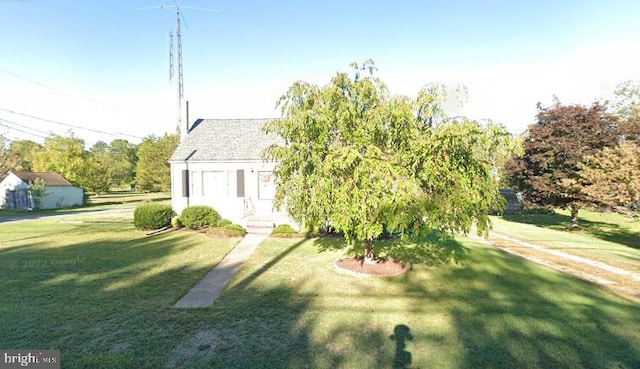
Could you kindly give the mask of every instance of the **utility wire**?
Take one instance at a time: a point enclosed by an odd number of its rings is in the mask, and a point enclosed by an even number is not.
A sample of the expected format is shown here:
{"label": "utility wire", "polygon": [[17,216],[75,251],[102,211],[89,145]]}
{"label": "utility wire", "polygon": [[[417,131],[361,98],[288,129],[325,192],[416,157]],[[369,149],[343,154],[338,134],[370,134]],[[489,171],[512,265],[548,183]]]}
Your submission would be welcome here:
{"label": "utility wire", "polygon": [[2,111],[30,118],[52,123],[74,128],[88,131],[96,133],[104,134],[117,137],[120,136],[125,136],[138,139],[143,139],[142,137],[118,132],[113,133],[84,127],[67,123],[39,117],[32,115],[0,107],[0,111]]}
{"label": "utility wire", "polygon": [[51,132],[47,132],[23,125],[4,118],[0,118],[0,121],[4,121],[6,123],[14,125],[20,127],[24,129],[32,130],[32,131],[47,135],[49,135],[53,133]]}
{"label": "utility wire", "polygon": [[34,84],[47,89],[72,97],[79,99],[83,99],[91,102],[117,111],[122,112],[122,110],[110,105],[89,97],[75,94],[37,81],[27,77],[22,76],[7,70],[0,68],[0,72],[1,72]]}
{"label": "utility wire", "polygon": [[8,128],[8,129],[16,131],[30,135],[44,139],[48,138],[47,137],[36,134],[29,132],[13,127],[11,127],[2,123],[0,123],[0,126]]}

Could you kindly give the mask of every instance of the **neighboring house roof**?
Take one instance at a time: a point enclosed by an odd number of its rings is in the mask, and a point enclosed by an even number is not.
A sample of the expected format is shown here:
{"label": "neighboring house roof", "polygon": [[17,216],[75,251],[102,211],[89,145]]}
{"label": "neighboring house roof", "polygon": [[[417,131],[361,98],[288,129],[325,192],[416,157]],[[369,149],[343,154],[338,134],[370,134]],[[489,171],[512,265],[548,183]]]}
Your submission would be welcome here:
{"label": "neighboring house roof", "polygon": [[264,133],[262,129],[265,123],[272,119],[199,119],[193,125],[184,139],[179,145],[169,161],[215,161],[238,160],[262,160],[262,150],[275,143],[282,143],[282,141],[271,135]]}
{"label": "neighboring house roof", "polygon": [[36,180],[34,179],[40,178],[44,180],[47,186],[73,186],[72,184],[59,174],[54,172],[33,172],[21,171],[12,172],[24,182],[28,183]]}

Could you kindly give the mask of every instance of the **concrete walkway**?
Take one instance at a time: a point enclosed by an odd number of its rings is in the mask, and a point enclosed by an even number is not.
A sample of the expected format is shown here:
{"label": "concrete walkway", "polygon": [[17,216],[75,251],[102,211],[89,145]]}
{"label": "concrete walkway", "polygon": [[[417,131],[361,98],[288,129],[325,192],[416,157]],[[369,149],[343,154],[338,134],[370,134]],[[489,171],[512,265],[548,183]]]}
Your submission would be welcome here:
{"label": "concrete walkway", "polygon": [[221,262],[217,265],[194,287],[173,306],[177,308],[186,308],[207,307],[212,305],[229,281],[237,271],[244,261],[246,261],[256,248],[268,235],[256,234],[247,234]]}

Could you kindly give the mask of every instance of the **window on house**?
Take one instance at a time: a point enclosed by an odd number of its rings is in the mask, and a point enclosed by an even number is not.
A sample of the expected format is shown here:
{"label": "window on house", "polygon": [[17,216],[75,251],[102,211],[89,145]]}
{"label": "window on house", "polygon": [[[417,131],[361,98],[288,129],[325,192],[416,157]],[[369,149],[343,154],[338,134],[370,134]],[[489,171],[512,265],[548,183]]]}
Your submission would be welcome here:
{"label": "window on house", "polygon": [[201,196],[203,195],[202,190],[202,175],[200,171],[192,171],[191,174],[190,184],[191,190],[191,195],[194,196]]}
{"label": "window on house", "polygon": [[214,196],[226,196],[227,192],[227,182],[226,173],[223,171],[202,171],[202,190],[203,196],[207,197]]}

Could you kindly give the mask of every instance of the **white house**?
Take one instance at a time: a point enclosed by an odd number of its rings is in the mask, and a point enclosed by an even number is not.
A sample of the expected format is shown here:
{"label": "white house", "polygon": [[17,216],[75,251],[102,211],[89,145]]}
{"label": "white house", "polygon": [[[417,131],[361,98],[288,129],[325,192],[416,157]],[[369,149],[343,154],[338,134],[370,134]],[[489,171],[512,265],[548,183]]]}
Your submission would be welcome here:
{"label": "white house", "polygon": [[284,211],[277,211],[274,207],[275,186],[273,173],[274,163],[263,160],[261,154],[264,149],[272,144],[279,142],[278,138],[265,134],[262,129],[268,119],[198,119],[189,129],[169,161],[171,169],[171,189],[172,207],[179,214],[186,206],[201,205],[209,205],[220,213],[222,217],[246,226],[253,220],[259,219],[263,223],[274,224],[287,223],[295,226]]}
{"label": "white house", "polygon": [[40,209],[48,209],[63,208],[84,205],[84,189],[73,185],[58,173],[52,172],[41,172],[11,171],[0,183],[0,208],[22,210],[31,208],[35,208],[32,196],[29,191],[29,183],[34,181],[39,178],[45,181],[46,189],[45,187],[46,195],[41,199]]}

